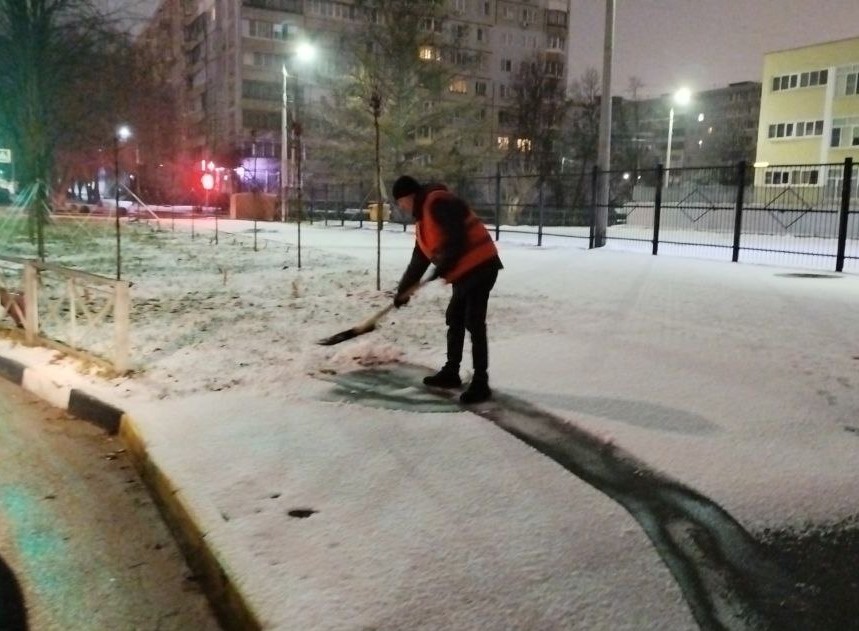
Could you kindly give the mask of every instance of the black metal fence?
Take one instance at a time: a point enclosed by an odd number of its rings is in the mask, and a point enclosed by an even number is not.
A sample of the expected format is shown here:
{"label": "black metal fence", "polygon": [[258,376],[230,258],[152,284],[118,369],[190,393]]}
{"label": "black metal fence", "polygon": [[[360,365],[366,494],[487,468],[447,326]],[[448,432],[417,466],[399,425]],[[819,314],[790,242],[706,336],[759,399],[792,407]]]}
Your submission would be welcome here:
{"label": "black metal fence", "polygon": [[[851,158],[842,163],[756,167],[742,163],[731,166],[691,168],[656,168],[625,171],[563,173],[541,178],[537,175],[501,174],[468,180],[455,190],[470,202],[479,216],[493,230],[497,241],[504,235],[524,235],[541,247],[547,237],[579,240],[583,247],[609,246],[621,249],[738,261],[821,268],[838,271],[859,270],[859,173]],[[375,193],[364,185],[314,185],[306,187],[305,217],[311,221],[339,225],[376,221],[368,209]],[[596,226],[598,189],[608,179],[608,201],[604,208],[607,218],[605,234]],[[386,220],[406,227],[409,220],[394,208]]]}
{"label": "black metal fence", "polygon": [[673,169],[669,175],[659,166],[653,174],[658,185],[633,187],[629,199],[621,200],[625,219],[623,228],[607,231],[606,240],[622,240],[632,244],[646,244],[652,253],[674,253],[705,256],[740,261],[767,262],[826,268],[841,271],[846,267],[859,268],[859,198],[857,168],[849,159],[840,164],[829,164],[753,167],[741,163],[733,167]]}

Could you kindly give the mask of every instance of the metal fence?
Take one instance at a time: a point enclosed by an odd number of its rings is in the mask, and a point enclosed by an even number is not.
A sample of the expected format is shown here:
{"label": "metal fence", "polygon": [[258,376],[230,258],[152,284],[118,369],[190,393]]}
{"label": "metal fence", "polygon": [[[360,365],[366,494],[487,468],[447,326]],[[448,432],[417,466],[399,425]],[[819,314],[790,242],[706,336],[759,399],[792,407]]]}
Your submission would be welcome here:
{"label": "metal fence", "polygon": [[[498,241],[506,233],[532,236],[539,247],[547,236],[576,239],[590,247],[605,245],[634,250],[739,261],[815,267],[838,271],[859,270],[859,173],[850,158],[845,163],[757,167],[742,163],[726,167],[672,168],[669,173],[662,166],[630,172],[618,171],[559,174],[542,178],[536,175],[502,174],[470,180],[457,189],[494,233]],[[605,244],[597,243],[597,189],[606,177],[609,182]],[[341,226],[352,218],[342,217]]]}
{"label": "metal fence", "polygon": [[859,200],[856,165],[849,159],[841,164],[772,166],[756,168],[741,163],[733,167],[673,169],[668,174],[660,167],[648,174],[656,184],[634,186],[623,196],[611,195],[612,208],[623,214],[623,226],[607,231],[606,240],[622,240],[632,244],[646,244],[652,253],[675,253],[713,257],[734,261],[767,262],[825,268],[841,272],[846,268],[859,269]]}

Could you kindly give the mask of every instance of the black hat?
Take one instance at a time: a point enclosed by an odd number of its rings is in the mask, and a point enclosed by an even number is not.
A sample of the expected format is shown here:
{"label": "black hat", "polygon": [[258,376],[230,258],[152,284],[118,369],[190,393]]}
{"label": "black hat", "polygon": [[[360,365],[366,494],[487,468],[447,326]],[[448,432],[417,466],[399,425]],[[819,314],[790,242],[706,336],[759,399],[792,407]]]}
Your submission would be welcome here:
{"label": "black hat", "polygon": [[402,175],[394,183],[392,187],[392,197],[396,200],[418,192],[421,188],[420,184],[413,177],[406,175]]}

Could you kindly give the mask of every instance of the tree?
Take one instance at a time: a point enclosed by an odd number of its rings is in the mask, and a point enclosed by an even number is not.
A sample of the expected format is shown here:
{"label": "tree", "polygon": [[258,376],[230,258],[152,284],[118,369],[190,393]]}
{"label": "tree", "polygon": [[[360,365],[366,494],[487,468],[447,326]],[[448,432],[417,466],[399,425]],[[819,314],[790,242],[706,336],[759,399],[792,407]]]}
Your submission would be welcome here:
{"label": "tree", "polygon": [[750,133],[737,126],[724,125],[717,129],[713,141],[715,146],[714,151],[720,164],[735,164],[743,159],[750,164],[754,162],[756,147],[756,138]]}
{"label": "tree", "polygon": [[71,150],[96,137],[109,138],[121,101],[115,91],[103,88],[124,75],[118,70],[129,42],[116,28],[116,16],[107,15],[89,0],[0,0],[0,95],[0,135],[10,140],[16,164],[16,176],[22,188],[32,189],[35,193],[28,208],[31,230],[38,232],[39,256],[44,257],[42,230],[50,205],[50,192],[56,176],[56,156],[64,150]]}
{"label": "tree", "polygon": [[570,93],[573,105],[570,124],[565,135],[566,146],[568,153],[567,158],[571,163],[570,168],[577,171],[587,171],[596,163],[599,132],[601,89],[601,81],[599,73],[595,68],[588,68],[582,76],[571,84]]}
{"label": "tree", "polygon": [[444,0],[356,0],[357,22],[343,50],[346,65],[334,76],[322,79],[328,93],[315,117],[310,117],[313,128],[326,131],[313,139],[319,160],[331,172],[352,174],[352,182],[370,181],[375,170],[372,96],[377,95],[381,100],[379,123],[381,142],[381,173],[409,173],[424,179],[438,178],[455,185],[476,171],[480,164],[482,125],[478,109],[469,98],[456,92],[466,86],[464,73],[478,58],[456,46],[465,31],[453,27],[446,18]]}
{"label": "tree", "polygon": [[579,78],[571,83],[569,94],[571,109],[568,115],[569,123],[564,126],[560,138],[559,183],[555,192],[558,204],[580,210],[577,222],[586,222],[585,209],[590,202],[590,171],[596,163],[599,133],[601,80],[598,70],[589,67]]}
{"label": "tree", "polygon": [[507,110],[502,110],[503,119],[512,122],[513,133],[505,153],[501,159],[501,167],[504,174],[510,176],[503,179],[502,201],[506,216],[500,218],[503,223],[517,223],[519,216],[526,206],[533,203],[538,192],[551,176],[557,174],[562,166],[562,147],[558,141],[559,132],[563,127],[570,108],[570,104],[560,77],[548,71],[550,66],[544,55],[539,54],[522,63],[512,85],[514,96],[513,106]]}

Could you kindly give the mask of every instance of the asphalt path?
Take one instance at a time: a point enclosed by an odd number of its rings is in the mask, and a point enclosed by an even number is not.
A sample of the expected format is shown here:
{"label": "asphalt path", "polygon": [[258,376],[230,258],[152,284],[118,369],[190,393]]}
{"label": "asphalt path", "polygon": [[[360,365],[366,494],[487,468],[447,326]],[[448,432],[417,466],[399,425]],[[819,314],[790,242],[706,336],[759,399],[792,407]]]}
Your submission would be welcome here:
{"label": "asphalt path", "polygon": [[220,628],[172,538],[117,439],[105,435],[103,431],[51,407],[10,382],[0,379],[0,631],[72,629],[79,631],[114,629],[133,630],[215,630]]}

